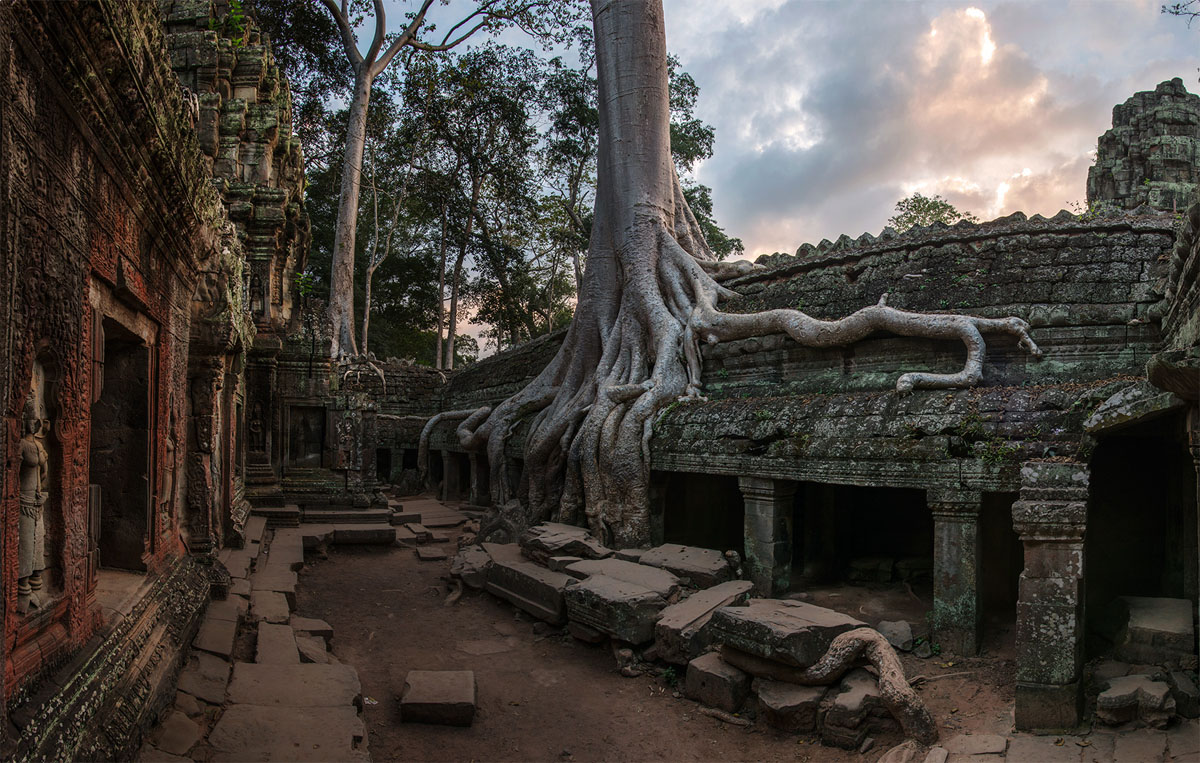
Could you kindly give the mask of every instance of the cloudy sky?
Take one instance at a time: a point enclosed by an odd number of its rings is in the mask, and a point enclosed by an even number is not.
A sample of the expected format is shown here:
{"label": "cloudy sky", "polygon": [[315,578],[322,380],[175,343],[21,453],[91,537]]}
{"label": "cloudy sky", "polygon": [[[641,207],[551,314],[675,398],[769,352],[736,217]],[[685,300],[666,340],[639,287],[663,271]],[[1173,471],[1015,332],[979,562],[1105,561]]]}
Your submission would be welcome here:
{"label": "cloudy sky", "polygon": [[801,242],[881,231],[897,200],[913,192],[940,193],[960,208],[986,219],[1018,210],[1049,215],[1084,198],[1086,173],[1099,135],[1110,126],[1112,105],[1178,75],[1192,92],[1200,91],[1200,24],[1160,14],[1160,0],[941,2],[814,0],[664,0],[668,45],[701,87],[698,115],[716,128],[716,154],[696,171],[699,180],[713,188],[717,218],[731,234],[744,238],[749,256],[771,251],[793,251]]}

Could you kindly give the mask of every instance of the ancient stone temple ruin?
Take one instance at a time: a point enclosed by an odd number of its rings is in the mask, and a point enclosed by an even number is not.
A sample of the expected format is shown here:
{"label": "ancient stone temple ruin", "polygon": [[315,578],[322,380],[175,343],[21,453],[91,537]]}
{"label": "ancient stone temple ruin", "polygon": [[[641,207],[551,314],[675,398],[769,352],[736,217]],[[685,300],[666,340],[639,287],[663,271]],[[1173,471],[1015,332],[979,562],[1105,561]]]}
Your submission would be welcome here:
{"label": "ancient stone temple ruin", "polygon": [[[365,758],[361,692],[353,668],[330,661],[326,626],[294,615],[297,567],[328,542],[415,543],[431,559],[454,555],[423,547],[434,535],[394,499],[428,490],[482,520],[494,515],[493,466],[521,486],[524,428],[516,428],[502,455],[463,449],[450,413],[496,404],[523,387],[556,353],[560,331],[448,375],[397,360],[364,372],[330,363],[328,332],[296,288],[309,246],[301,148],[292,131],[289,89],[252,20],[228,26],[224,0],[103,0],[87,3],[0,3],[0,383],[7,430],[0,440],[3,580],[0,748],[7,758],[129,759],[171,706],[222,717],[205,740],[217,756],[264,756],[250,728],[337,728],[340,746],[311,748],[326,758]],[[1033,358],[1007,337],[992,338],[982,383],[972,389],[895,392],[897,374],[960,367],[958,343],[877,335],[844,350],[806,350],[781,334],[711,346],[703,356],[704,400],[680,401],[657,418],[650,441],[652,535],[645,549],[610,548],[575,515],[464,542],[452,569],[456,577],[586,641],[614,642],[624,670],[634,658],[687,666],[688,695],[733,714],[753,691],[771,725],[820,730],[825,743],[857,748],[869,728],[912,728],[881,702],[853,709],[836,697],[878,693],[876,675],[856,668],[830,694],[788,683],[838,640],[868,625],[825,594],[832,588],[905,594],[924,648],[967,657],[1006,637],[1016,650],[1014,716],[1017,730],[1067,730],[1088,722],[1163,725],[1196,715],[1197,485],[1200,457],[1200,100],[1175,79],[1117,106],[1087,182],[1090,210],[850,236],[759,259],[764,268],[732,280],[734,313],[798,305],[817,318],[840,317],[880,299],[907,310],[1025,318],[1044,357]],[[249,632],[260,655],[279,642],[296,654],[293,685],[334,704],[264,709],[261,664],[235,659]],[[877,625],[899,649],[920,648],[905,626]],[[320,669],[318,692],[302,671]]]}

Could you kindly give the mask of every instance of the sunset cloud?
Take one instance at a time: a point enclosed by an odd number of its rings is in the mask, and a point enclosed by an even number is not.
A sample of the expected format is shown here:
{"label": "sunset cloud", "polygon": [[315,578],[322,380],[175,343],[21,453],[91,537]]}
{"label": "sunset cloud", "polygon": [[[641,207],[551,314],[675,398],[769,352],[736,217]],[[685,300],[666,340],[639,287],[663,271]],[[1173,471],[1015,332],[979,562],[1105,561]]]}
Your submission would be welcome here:
{"label": "sunset cloud", "polygon": [[745,239],[748,254],[794,249],[801,242],[881,230],[897,200],[915,191],[941,194],[959,207],[986,219],[1018,210],[1049,215],[1081,199],[1097,137],[1110,126],[1112,105],[1177,75],[1195,92],[1200,34],[1150,2],[1062,3],[983,2],[963,3],[812,2],[808,0],[759,0],[741,3],[725,16],[715,15],[710,0],[665,0],[668,45],[702,88],[698,114],[717,128],[716,155],[698,169],[698,179],[713,187],[717,217],[729,232]]}

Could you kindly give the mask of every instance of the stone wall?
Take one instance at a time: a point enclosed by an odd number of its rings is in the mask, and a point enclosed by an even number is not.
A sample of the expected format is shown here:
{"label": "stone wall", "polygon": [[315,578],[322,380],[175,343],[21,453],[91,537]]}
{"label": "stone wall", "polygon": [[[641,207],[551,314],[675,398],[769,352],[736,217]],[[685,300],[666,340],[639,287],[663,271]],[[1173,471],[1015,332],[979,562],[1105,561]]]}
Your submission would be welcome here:
{"label": "stone wall", "polygon": [[1200,96],[1188,93],[1179,77],[1159,84],[1154,91],[1139,92],[1113,109],[1113,127],[1099,138],[1095,165],[1088,171],[1087,198],[1089,205],[1107,202],[1119,208],[1132,209],[1144,204],[1160,210],[1181,211],[1186,208],[1200,179]]}

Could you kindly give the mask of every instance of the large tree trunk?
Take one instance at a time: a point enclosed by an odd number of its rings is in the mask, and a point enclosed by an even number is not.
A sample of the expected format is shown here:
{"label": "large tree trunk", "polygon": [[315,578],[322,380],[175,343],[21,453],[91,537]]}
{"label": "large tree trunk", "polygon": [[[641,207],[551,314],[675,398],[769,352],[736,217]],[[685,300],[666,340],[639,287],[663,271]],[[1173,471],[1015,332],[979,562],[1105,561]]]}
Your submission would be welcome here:
{"label": "large tree trunk", "polygon": [[462,271],[467,250],[473,230],[475,218],[477,214],[482,182],[481,176],[473,175],[471,196],[465,230],[453,271],[451,289],[451,301],[449,315],[448,339],[445,351],[446,356],[442,367],[448,370],[452,370],[454,366],[455,348],[455,341],[457,329],[457,314],[459,293],[461,286]]}
{"label": "large tree trunk", "polygon": [[[576,314],[559,353],[530,385],[492,410],[482,409],[458,426],[459,439],[467,449],[487,448],[493,502],[504,508],[503,522],[509,529],[548,519],[587,524],[605,543],[620,547],[650,544],[648,494],[650,428],[658,413],[677,398],[700,395],[699,343],[784,331],[806,345],[827,346],[853,342],[875,329],[908,335],[961,339],[968,347],[968,365],[958,374],[904,374],[897,388],[964,386],[978,382],[982,361],[981,330],[1015,333],[1035,353],[1023,320],[981,320],[957,315],[920,315],[877,304],[838,321],[819,321],[791,309],[754,315],[719,313],[715,304],[730,293],[715,280],[750,270],[749,263],[717,263],[685,201],[670,155],[666,46],[661,0],[592,0],[599,87],[598,183],[589,252]],[[503,447],[516,422],[531,416],[525,443],[525,468],[520,487],[508,484]]]}
{"label": "large tree trunk", "polygon": [[372,78],[366,66],[356,66],[354,95],[350,108],[341,184],[338,217],[333,248],[329,310],[333,334],[331,356],[336,359],[357,355],[354,325],[354,289],[353,284],[357,220],[361,180],[361,170],[365,145],[367,111],[369,104]]}

